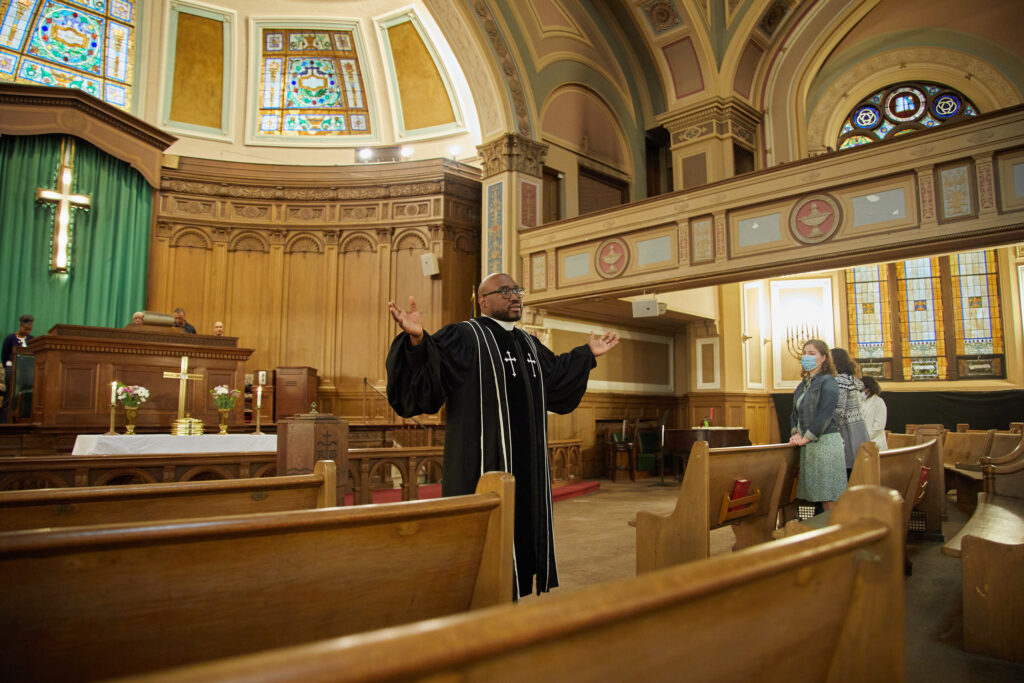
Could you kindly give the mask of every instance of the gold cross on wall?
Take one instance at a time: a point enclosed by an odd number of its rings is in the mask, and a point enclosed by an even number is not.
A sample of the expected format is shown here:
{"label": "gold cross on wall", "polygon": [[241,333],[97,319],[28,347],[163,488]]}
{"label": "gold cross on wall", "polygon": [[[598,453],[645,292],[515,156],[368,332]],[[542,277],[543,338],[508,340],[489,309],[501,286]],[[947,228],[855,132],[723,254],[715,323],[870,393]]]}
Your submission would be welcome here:
{"label": "gold cross on wall", "polygon": [[178,407],[178,419],[180,420],[184,418],[186,391],[186,382],[190,380],[198,380],[203,378],[203,375],[197,374],[188,374],[188,355],[181,357],[181,368],[179,373],[166,371],[162,374],[164,378],[179,379],[180,381]]}
{"label": "gold cross on wall", "polygon": [[52,202],[56,204],[50,267],[50,272],[67,273],[69,269],[70,255],[70,225],[72,208],[85,208],[91,206],[91,198],[85,195],[73,194],[72,187],[74,148],[74,140],[66,138],[62,141],[61,163],[58,175],[58,186],[56,191],[42,188],[36,189],[36,200],[42,202]]}

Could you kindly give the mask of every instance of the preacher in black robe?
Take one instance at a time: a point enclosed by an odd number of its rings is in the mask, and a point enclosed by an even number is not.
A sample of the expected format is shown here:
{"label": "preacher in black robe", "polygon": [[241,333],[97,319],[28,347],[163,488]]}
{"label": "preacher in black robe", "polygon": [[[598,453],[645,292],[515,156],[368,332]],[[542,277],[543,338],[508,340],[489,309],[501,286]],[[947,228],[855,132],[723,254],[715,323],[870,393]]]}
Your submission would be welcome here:
{"label": "preacher in black robe", "polygon": [[[512,325],[521,315],[521,292],[509,276],[501,274],[486,278],[479,289],[483,317],[445,326],[431,336],[417,328],[419,315],[411,298],[408,313],[391,304],[392,315],[406,331],[396,336],[387,359],[389,403],[403,417],[436,412],[447,403],[442,485],[443,496],[473,494],[479,477],[487,471],[507,471],[515,477],[515,513],[514,550],[515,597],[530,593],[536,576],[537,594],[558,586],[552,530],[551,487],[547,450],[546,411],[566,414],[577,407],[585,391],[590,371],[596,364],[595,359],[618,342],[611,332],[557,357],[537,339]],[[416,315],[411,334],[401,318]]]}

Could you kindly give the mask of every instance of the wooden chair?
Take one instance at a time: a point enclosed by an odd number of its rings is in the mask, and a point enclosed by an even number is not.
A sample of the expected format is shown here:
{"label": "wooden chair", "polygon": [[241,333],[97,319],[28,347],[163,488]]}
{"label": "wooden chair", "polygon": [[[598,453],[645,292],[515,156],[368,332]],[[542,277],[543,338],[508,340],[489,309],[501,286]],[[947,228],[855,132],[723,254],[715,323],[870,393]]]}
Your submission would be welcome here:
{"label": "wooden chair", "polygon": [[603,682],[618,678],[652,683],[754,681],[901,682],[905,675],[904,597],[901,570],[900,505],[894,493],[877,487],[854,487],[843,494],[832,514],[833,525],[812,533],[650,573],[516,605],[510,605],[155,674],[140,680],[178,682],[312,680],[363,683],[386,681],[444,681],[526,683],[541,681]]}
{"label": "wooden chair", "polygon": [[631,480],[635,480],[635,443],[634,439],[636,431],[634,422],[632,428],[624,418],[621,431],[611,430],[607,433],[604,444],[605,464],[605,474],[607,478],[614,482],[620,474],[626,474]]}

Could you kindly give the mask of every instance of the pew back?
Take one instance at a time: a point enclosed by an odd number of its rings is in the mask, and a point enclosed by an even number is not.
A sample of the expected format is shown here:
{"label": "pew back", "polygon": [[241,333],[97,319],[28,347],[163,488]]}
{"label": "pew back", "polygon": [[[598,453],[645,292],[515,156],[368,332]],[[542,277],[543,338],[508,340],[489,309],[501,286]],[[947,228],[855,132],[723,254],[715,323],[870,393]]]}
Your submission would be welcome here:
{"label": "pew back", "polygon": [[14,490],[187,481],[201,479],[234,479],[273,476],[276,471],[277,455],[275,451],[207,454],[115,455],[99,456],[40,456],[0,458],[0,491]]}
{"label": "pew back", "polygon": [[0,531],[148,521],[331,507],[336,506],[336,463],[332,460],[318,461],[312,474],[278,477],[94,487],[0,491]]}
{"label": "pew back", "polygon": [[192,519],[156,524],[105,525],[42,531],[19,531],[0,534],[0,582],[5,588],[0,606],[0,659],[10,680],[89,680],[136,673],[364,631],[511,601],[512,589],[512,523],[513,479],[506,473],[490,473],[481,478],[476,494],[429,501]]}
{"label": "pew back", "polygon": [[844,493],[833,512],[834,526],[800,536],[536,601],[477,612],[184,669],[163,672],[144,678],[150,681],[326,680],[365,683],[384,681],[535,682],[539,680],[601,682],[619,678],[666,683],[684,680],[697,682],[814,680],[821,682],[904,680],[904,608],[899,504],[893,493],[877,487],[858,487]]}
{"label": "pew back", "polygon": [[771,540],[771,533],[775,529],[779,508],[788,501],[799,457],[799,448],[786,444],[709,449],[707,442],[698,442],[692,447],[675,509],[666,515],[639,510],[635,523],[637,531],[637,574],[709,556],[710,550],[710,530],[725,525],[718,520],[724,497],[731,496],[735,479],[748,479],[751,483],[750,492],[759,491],[761,496],[751,514],[726,523],[733,525],[737,549]]}

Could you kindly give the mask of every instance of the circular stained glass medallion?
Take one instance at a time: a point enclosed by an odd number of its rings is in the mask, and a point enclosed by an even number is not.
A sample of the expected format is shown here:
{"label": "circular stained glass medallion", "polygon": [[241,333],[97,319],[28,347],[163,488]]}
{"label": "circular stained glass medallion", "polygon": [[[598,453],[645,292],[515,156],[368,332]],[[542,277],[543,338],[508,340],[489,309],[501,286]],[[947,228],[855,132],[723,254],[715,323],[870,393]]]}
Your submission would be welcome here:
{"label": "circular stained glass medallion", "polygon": [[926,99],[924,93],[915,87],[903,87],[893,90],[885,99],[885,114],[891,120],[901,123],[908,122],[916,119],[924,112],[926,105]]}
{"label": "circular stained glass medallion", "polygon": [[947,119],[961,112],[962,105],[960,99],[955,95],[951,93],[945,93],[936,98],[932,105],[932,109],[935,116],[941,119]]}
{"label": "circular stained glass medallion", "polygon": [[863,106],[854,113],[853,122],[857,128],[866,129],[874,128],[880,122],[880,115],[877,109],[872,106]]}

